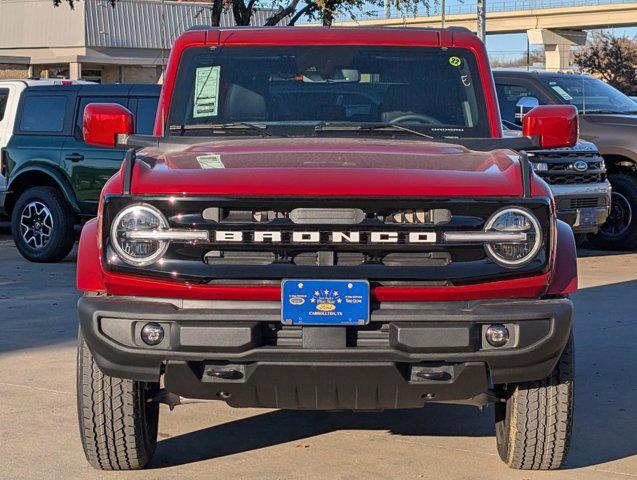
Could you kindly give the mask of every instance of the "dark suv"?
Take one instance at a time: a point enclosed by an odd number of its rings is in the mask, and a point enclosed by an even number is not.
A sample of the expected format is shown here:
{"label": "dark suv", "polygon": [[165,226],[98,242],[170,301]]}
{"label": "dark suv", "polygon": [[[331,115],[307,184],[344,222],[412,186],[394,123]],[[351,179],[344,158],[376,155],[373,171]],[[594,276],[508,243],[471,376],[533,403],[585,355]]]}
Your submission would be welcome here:
{"label": "dark suv", "polygon": [[545,72],[516,70],[497,70],[494,74],[502,117],[504,122],[519,123],[521,115],[538,105],[567,104],[576,106],[579,111],[581,138],[594,143],[605,160],[609,179],[612,186],[612,203],[608,220],[595,235],[589,235],[589,239],[595,246],[605,249],[628,249],[637,247],[637,104],[628,97],[600,80],[584,74]]}
{"label": "dark suv", "polygon": [[76,239],[75,227],[96,215],[99,195],[104,184],[119,168],[124,156],[124,150],[89,146],[84,141],[82,131],[82,119],[85,106],[91,103],[115,103],[123,106],[135,114],[136,128],[150,134],[154,123],[160,89],[158,85],[120,85],[58,85],[28,88],[20,97],[13,135],[1,155],[1,173],[7,181],[7,191],[3,207],[6,214],[10,215],[15,244],[22,255],[29,260],[39,262],[59,261],[68,255]]}

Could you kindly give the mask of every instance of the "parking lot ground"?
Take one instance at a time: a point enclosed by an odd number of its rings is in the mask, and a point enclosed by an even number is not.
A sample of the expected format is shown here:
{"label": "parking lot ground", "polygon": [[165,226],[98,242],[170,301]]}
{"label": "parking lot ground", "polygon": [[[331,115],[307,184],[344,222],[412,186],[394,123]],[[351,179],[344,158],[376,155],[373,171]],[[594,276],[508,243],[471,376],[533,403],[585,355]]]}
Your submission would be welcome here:
{"label": "parking lot ground", "polygon": [[571,452],[564,470],[557,472],[514,472],[503,465],[497,457],[491,409],[446,405],[430,405],[420,410],[373,413],[338,413],[232,409],[219,402],[181,406],[170,412],[162,406],[158,449],[149,470],[143,472],[103,473],[92,470],[84,460],[78,434],[75,401],[75,347],[77,328],[75,305],[78,295],[74,288],[75,256],[55,265],[30,264],[20,258],[8,236],[0,236],[0,479],[120,479],[167,479],[190,478],[271,479],[613,479],[637,478],[637,253],[608,255],[584,250],[580,259],[581,290],[573,297],[576,305],[576,411]]}

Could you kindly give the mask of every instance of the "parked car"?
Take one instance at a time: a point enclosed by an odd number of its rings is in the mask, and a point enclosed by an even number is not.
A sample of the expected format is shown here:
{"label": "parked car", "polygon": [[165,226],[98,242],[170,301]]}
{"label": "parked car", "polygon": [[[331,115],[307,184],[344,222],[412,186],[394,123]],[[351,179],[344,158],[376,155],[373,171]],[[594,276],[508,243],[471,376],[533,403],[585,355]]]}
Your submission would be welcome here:
{"label": "parked car", "polygon": [[512,70],[495,70],[494,75],[503,119],[510,122],[519,122],[524,113],[537,105],[567,104],[576,106],[580,114],[580,134],[583,139],[594,143],[605,160],[609,180],[612,186],[612,202],[609,218],[596,234],[589,236],[590,241],[599,248],[616,250],[637,248],[637,105],[630,98],[598,79],[584,74]]}
{"label": "parked car", "polygon": [[80,327],[77,386],[80,432],[87,460],[96,468],[118,470],[144,468],[156,446],[159,403],[178,405],[183,398],[225,401],[235,407],[368,410],[419,408],[430,402],[494,405],[498,454],[511,468],[554,469],[561,465],[568,450],[573,404],[572,292],[577,288],[576,250],[571,227],[556,218],[549,189],[517,151],[569,147],[577,142],[577,110],[571,106],[535,107],[524,119],[526,137],[504,138],[487,53],[482,41],[466,29],[297,29],[245,28],[185,32],[172,48],[154,136],[135,135],[131,113],[117,105],[89,105],[84,113],[87,143],[129,148],[121,170],[104,185],[99,217],[85,224],[80,241],[77,286],[84,294],[78,304]]}
{"label": "parked car", "polygon": [[[589,142],[579,141],[574,147],[546,150],[528,151],[527,155],[533,166],[534,171],[550,185],[558,212],[558,218],[569,224],[573,230],[578,246],[584,243],[587,234],[596,233],[606,221],[610,212],[611,196],[611,186],[607,179],[605,163],[595,145]],[[504,121],[505,134],[516,136],[523,133],[515,125]]]}
{"label": "parked car", "polygon": [[[23,92],[30,87],[37,86],[58,86],[70,84],[83,84],[92,82],[73,81],[62,79],[26,79],[24,80],[0,80],[0,153],[7,144],[13,132],[18,105]],[[1,170],[0,173],[0,211],[6,195],[6,180]]]}
{"label": "parked car", "polygon": [[11,137],[2,152],[2,173],[7,180],[7,190],[2,207],[11,218],[13,237],[20,253],[31,262],[56,262],[66,257],[72,248],[76,238],[75,227],[96,215],[99,195],[104,184],[120,167],[124,154],[124,149],[99,148],[85,144],[82,132],[82,117],[85,106],[90,103],[107,102],[124,106],[136,114],[136,128],[147,133],[152,132],[160,88],[156,85],[68,85],[30,86],[24,89],[14,107],[15,119]]}

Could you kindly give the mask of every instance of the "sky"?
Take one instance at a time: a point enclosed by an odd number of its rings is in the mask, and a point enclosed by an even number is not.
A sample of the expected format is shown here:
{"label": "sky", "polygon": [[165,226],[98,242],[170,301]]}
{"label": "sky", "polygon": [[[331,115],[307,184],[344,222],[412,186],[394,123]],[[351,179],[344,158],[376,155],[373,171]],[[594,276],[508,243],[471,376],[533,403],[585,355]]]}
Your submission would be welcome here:
{"label": "sky", "polygon": [[[527,50],[527,37],[525,33],[516,34],[494,35],[487,36],[487,47],[492,58],[502,60],[513,60],[525,55]],[[594,3],[616,3],[623,0],[486,0],[488,10],[499,10],[503,8],[510,9],[519,4],[523,8],[530,8],[536,3],[541,6],[554,4],[558,7],[562,4],[584,5]],[[476,11],[476,0],[446,0],[446,9],[448,16],[457,13],[468,13]],[[637,36],[637,27],[633,28],[625,28],[609,29],[617,35],[625,35],[631,37]],[[430,15],[439,15],[442,0],[419,0],[430,4]],[[383,16],[382,1],[370,6],[370,9],[379,12],[379,16]],[[531,46],[531,50],[540,50],[541,46]],[[393,7],[392,14],[397,13]]]}

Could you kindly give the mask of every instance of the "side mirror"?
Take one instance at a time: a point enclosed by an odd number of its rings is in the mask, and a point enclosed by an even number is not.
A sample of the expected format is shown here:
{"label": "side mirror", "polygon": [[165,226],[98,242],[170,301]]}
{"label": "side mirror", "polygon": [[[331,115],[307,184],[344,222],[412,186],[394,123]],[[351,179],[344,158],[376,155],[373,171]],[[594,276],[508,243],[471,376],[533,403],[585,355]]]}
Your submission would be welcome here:
{"label": "side mirror", "polygon": [[533,109],[524,117],[523,128],[523,135],[530,137],[539,137],[541,148],[546,149],[569,147],[575,146],[578,140],[579,133],[578,112],[575,106],[567,105],[552,105],[550,106],[540,106]]}
{"label": "side mirror", "polygon": [[539,100],[535,97],[530,96],[526,96],[519,99],[516,105],[517,112],[515,114],[515,121],[520,125],[522,125],[524,117],[534,108],[538,107],[540,105]]}
{"label": "side mirror", "polygon": [[129,110],[119,104],[111,103],[91,103],[85,107],[83,115],[83,134],[84,140],[88,145],[106,147],[115,147],[117,144],[117,135],[122,134],[127,134],[129,135],[134,133],[134,116]]}

